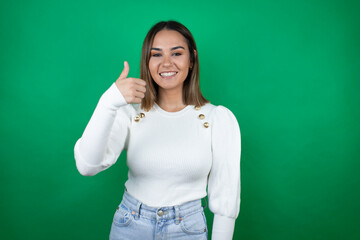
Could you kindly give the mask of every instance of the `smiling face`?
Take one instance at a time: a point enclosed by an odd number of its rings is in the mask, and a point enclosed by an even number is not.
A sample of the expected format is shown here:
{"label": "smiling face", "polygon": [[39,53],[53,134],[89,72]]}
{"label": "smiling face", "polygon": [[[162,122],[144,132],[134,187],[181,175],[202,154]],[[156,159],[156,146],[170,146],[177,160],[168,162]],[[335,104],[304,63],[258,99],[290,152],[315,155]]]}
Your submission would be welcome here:
{"label": "smiling face", "polygon": [[172,30],[161,30],[155,35],[151,49],[149,64],[149,69],[153,80],[157,83],[159,87],[168,90],[177,90],[182,91],[183,83],[188,75],[190,66],[191,66],[190,57],[188,46],[186,40],[179,32]]}

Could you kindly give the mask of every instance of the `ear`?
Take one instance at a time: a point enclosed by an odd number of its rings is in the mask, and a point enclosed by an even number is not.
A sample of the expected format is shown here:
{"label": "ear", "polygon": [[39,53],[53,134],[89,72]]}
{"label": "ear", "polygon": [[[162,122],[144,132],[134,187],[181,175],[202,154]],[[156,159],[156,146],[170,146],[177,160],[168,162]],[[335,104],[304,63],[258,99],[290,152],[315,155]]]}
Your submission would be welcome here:
{"label": "ear", "polygon": [[[197,52],[194,48],[194,56],[196,57],[197,56]],[[192,61],[191,64],[190,69],[192,69],[194,64]]]}

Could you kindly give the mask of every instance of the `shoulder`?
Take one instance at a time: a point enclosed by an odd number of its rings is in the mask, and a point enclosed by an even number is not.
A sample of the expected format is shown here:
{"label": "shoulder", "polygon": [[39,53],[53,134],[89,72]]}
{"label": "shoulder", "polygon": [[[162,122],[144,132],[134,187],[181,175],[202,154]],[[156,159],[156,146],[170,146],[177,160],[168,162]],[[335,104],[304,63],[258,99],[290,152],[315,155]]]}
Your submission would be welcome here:
{"label": "shoulder", "polygon": [[219,126],[221,125],[223,127],[234,127],[236,124],[238,127],[238,122],[236,117],[235,115],[229,108],[222,105],[212,105],[212,110],[210,114],[209,113],[210,121],[213,122],[213,126]]}
{"label": "shoulder", "polygon": [[194,109],[197,111],[201,112],[203,114],[210,116],[212,112],[216,107],[216,106],[210,103],[206,103],[206,104],[198,108],[194,106]]}
{"label": "shoulder", "polygon": [[215,105],[211,104],[212,106],[211,116],[217,118],[217,117],[232,118],[236,118],[233,112],[228,108],[222,105]]}
{"label": "shoulder", "polygon": [[136,104],[126,104],[118,109],[116,113],[116,121],[117,121],[129,124],[131,123],[133,118],[138,114],[137,106],[134,105]]}

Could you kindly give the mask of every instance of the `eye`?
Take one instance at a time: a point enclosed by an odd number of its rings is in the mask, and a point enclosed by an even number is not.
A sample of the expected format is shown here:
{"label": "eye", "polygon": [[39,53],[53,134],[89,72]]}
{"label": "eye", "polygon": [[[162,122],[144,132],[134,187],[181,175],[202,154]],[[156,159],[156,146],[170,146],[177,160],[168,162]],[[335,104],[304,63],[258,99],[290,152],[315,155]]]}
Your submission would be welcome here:
{"label": "eye", "polygon": [[177,52],[173,54],[175,56],[179,56],[183,54]]}
{"label": "eye", "polygon": [[154,57],[160,57],[162,55],[160,53],[156,53],[151,55]]}

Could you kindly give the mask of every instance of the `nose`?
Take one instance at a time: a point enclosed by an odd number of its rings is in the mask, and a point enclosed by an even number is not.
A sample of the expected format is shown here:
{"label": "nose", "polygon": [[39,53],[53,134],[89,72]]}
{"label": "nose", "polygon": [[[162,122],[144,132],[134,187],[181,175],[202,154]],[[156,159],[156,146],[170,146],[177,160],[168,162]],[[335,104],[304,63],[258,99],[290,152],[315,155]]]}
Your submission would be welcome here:
{"label": "nose", "polygon": [[163,58],[163,66],[166,67],[171,66],[172,63],[171,58],[170,56],[166,56],[166,54]]}

